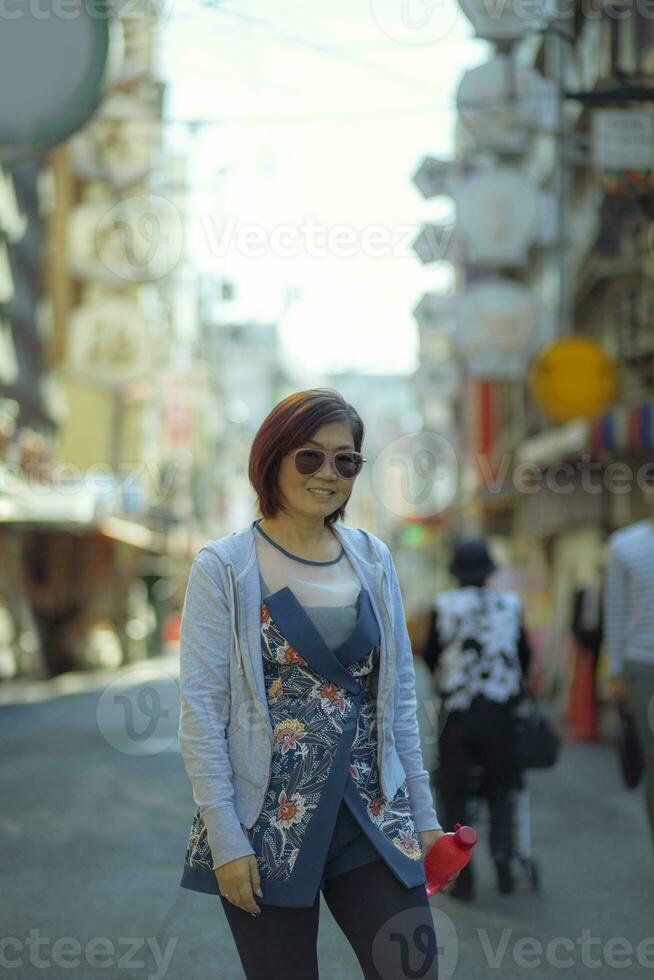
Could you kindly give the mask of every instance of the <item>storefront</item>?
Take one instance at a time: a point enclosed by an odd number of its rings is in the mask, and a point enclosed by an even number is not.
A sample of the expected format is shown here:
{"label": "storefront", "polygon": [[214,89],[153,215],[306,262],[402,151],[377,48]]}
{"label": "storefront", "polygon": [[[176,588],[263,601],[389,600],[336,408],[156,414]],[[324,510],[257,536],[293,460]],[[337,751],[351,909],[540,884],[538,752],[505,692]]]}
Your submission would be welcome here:
{"label": "storefront", "polygon": [[51,677],[68,670],[116,666],[159,653],[164,621],[181,608],[188,565],[202,542],[180,530],[159,531],[119,514],[106,512],[88,488],[79,487],[76,493],[63,494],[51,487],[21,484],[15,478],[0,491],[0,610],[0,677]]}

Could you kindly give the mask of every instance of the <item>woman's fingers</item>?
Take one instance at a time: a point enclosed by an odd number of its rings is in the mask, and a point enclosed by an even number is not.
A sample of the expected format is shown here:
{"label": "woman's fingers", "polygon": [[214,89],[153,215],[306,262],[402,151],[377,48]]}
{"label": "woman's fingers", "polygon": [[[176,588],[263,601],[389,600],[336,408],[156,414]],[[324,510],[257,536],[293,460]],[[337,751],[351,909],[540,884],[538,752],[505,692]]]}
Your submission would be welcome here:
{"label": "woman's fingers", "polygon": [[251,914],[257,915],[261,913],[261,909],[255,902],[250,882],[249,881],[239,889],[238,901],[233,904],[236,904],[245,911]]}
{"label": "woman's fingers", "polygon": [[260,878],[256,858],[251,855],[250,866],[250,874],[251,886],[254,893],[261,897],[262,897],[262,893],[260,885]]}
{"label": "woman's fingers", "polygon": [[221,890],[222,895],[232,904],[252,914],[260,914],[261,910],[254,898],[251,881],[248,876],[248,879],[241,879],[236,883],[232,883],[227,887]]}

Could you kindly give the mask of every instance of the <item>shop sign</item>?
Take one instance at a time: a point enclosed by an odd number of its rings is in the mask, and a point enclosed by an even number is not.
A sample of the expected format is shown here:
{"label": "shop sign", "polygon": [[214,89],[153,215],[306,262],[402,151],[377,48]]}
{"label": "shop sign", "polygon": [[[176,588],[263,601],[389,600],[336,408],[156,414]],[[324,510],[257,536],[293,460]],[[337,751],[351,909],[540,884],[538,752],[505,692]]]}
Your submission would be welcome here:
{"label": "shop sign", "polygon": [[120,187],[142,179],[151,169],[153,156],[159,138],[160,126],[156,118],[149,115],[151,111],[146,100],[133,93],[117,93],[104,100],[100,111],[92,121],[72,138],[69,145],[72,168],[77,175],[85,179],[102,179]]}
{"label": "shop sign", "polygon": [[617,372],[615,363],[596,342],[585,336],[573,335],[564,338],[541,351],[531,367],[529,378],[529,387],[532,395],[543,412],[554,421],[565,421],[581,416],[594,416],[605,410],[615,398],[617,387]]}
{"label": "shop sign", "polygon": [[594,166],[601,170],[652,171],[654,164],[654,112],[650,109],[595,109],[592,115],[592,157]]}
{"label": "shop sign", "polygon": [[522,265],[526,261],[529,247],[536,237],[538,224],[540,199],[538,188],[525,172],[512,167],[500,167],[485,173],[479,173],[457,184],[455,195],[457,219],[469,259],[481,264],[492,265]]}
{"label": "shop sign", "polygon": [[469,289],[457,303],[455,347],[465,360],[472,376],[479,379],[494,380],[518,380],[524,377],[529,359],[543,344],[549,331],[545,316],[534,295],[525,285],[509,280],[493,279],[480,281]]}
{"label": "shop sign", "polygon": [[453,335],[454,325],[454,312],[455,298],[451,295],[429,292],[425,293],[413,311],[414,316],[420,328],[421,336],[431,334],[437,334],[445,336]]}
{"label": "shop sign", "polygon": [[171,200],[159,195],[139,191],[118,200],[110,199],[84,202],[75,207],[70,214],[68,232],[68,250],[70,269],[77,279],[117,285],[158,280],[172,272],[182,255],[183,235],[181,215]]}
{"label": "shop sign", "polygon": [[459,368],[457,362],[450,357],[439,361],[426,360],[422,361],[415,375],[416,386],[419,397],[430,398],[436,398],[447,401],[452,399],[460,393],[460,385]]}
{"label": "shop sign", "polygon": [[71,370],[93,381],[102,383],[111,387],[119,387],[134,380],[148,371],[151,359],[148,325],[147,320],[134,297],[113,295],[89,301],[72,310],[69,324],[68,365]]}
{"label": "shop sign", "polygon": [[498,55],[490,61],[464,73],[457,92],[457,106],[462,123],[472,136],[478,149],[502,152],[520,152],[525,150],[531,133],[554,130],[556,123],[557,97],[555,85],[541,76],[538,72],[503,55]]}
{"label": "shop sign", "polygon": [[162,388],[162,401],[161,408],[163,444],[166,452],[192,447],[196,422],[197,404],[197,381],[192,376],[170,372],[165,379],[165,384]]}
{"label": "shop sign", "polygon": [[442,160],[429,156],[425,156],[412,178],[413,182],[424,198],[428,199],[438,196],[450,195],[450,189],[455,163],[451,160]]}
{"label": "shop sign", "polygon": [[454,226],[450,224],[440,224],[428,223],[422,225],[420,231],[412,244],[413,249],[423,264],[429,264],[440,261],[455,261],[456,244],[454,240]]}

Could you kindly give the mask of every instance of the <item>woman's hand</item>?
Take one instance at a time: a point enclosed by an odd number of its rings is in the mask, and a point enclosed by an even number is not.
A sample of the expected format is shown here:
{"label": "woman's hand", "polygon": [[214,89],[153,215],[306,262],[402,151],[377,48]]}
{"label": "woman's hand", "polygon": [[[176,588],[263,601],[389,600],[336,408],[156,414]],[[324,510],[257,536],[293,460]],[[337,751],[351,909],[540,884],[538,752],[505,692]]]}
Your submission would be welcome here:
{"label": "woman's hand", "polygon": [[261,910],[254,899],[254,891],[261,897],[260,881],[257,863],[254,855],[247,855],[220,866],[214,870],[220,894],[232,904],[254,915],[261,914]]}
{"label": "woman's hand", "polygon": [[445,833],[440,829],[436,829],[419,832],[423,853],[425,853],[433,843],[436,840]]}
{"label": "woman's hand", "polygon": [[[432,843],[444,834],[443,830],[435,830],[419,832],[419,835],[423,850],[423,858]],[[458,873],[448,880],[446,887],[443,888],[440,893],[443,894],[447,893],[453,885],[460,872],[456,872]]]}

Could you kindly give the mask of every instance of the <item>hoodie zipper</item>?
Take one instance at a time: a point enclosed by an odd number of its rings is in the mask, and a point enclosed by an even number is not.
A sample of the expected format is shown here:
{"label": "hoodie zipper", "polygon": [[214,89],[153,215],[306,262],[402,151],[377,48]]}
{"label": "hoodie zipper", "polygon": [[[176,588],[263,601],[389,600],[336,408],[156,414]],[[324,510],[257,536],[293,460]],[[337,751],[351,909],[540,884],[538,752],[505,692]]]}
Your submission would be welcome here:
{"label": "hoodie zipper", "polygon": [[234,576],[234,570],[231,562],[227,564],[230,589],[230,620],[237,658],[238,670],[239,674],[243,675],[242,653],[238,634],[239,612],[239,602],[238,591]]}
{"label": "hoodie zipper", "polygon": [[[384,702],[379,706],[378,715],[378,765],[381,781],[381,776],[383,769],[384,745],[384,717],[389,696],[387,692]],[[394,643],[394,639],[392,635],[390,614],[386,603],[384,587],[384,582],[386,575],[386,569],[382,564],[381,593],[381,603],[383,614],[385,614],[386,620],[384,627],[386,631],[387,643]]]}
{"label": "hoodie zipper", "polygon": [[[385,617],[384,628],[386,632],[387,644],[395,643],[391,625],[391,615],[386,602],[384,586],[386,577],[386,567],[369,534],[366,531],[369,547],[377,562],[382,565],[381,588],[381,602],[382,618]],[[390,689],[382,704],[377,704],[377,724],[378,752],[377,759],[380,782],[382,781],[384,744],[384,731],[383,722],[387,704],[389,699]]]}
{"label": "hoodie zipper", "polygon": [[[233,582],[231,578],[235,575],[232,563],[227,563],[229,571],[231,599],[231,607],[234,611],[234,615],[232,621],[232,629],[237,652],[238,670],[239,674],[244,676],[242,648],[241,647],[239,636],[240,612],[240,597],[238,584],[234,578]],[[251,692],[255,702],[260,711],[263,711],[256,688],[251,688]],[[271,735],[266,725],[264,727],[269,736]]]}

